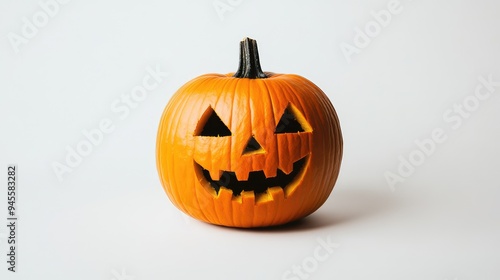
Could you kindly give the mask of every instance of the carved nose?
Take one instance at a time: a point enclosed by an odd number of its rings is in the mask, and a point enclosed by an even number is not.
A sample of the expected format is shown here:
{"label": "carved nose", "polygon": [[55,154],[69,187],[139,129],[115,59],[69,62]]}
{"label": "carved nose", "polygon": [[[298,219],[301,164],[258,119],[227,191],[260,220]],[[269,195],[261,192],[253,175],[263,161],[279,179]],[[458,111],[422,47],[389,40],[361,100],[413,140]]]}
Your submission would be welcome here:
{"label": "carved nose", "polygon": [[254,154],[260,153],[264,153],[264,149],[262,147],[254,137],[255,136],[251,136],[247,143],[247,144],[243,152],[243,155]]}

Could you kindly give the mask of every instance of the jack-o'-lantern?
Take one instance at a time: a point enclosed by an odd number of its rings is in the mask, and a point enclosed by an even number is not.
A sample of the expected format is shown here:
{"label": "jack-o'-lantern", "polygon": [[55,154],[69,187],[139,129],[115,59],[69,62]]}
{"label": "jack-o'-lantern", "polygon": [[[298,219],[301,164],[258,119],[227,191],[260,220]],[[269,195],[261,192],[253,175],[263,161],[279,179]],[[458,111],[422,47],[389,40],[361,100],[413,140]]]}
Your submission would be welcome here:
{"label": "jack-o'-lantern", "polygon": [[342,155],[343,143],[339,121],[333,106],[323,91],[310,81],[298,75],[262,72],[255,40],[245,38],[240,45],[240,60],[238,72],[228,74],[206,74],[189,81],[177,91],[166,106],[159,125],[157,140],[157,168],[162,185],[173,204],[192,217],[209,223],[233,227],[259,227],[283,224],[307,216],[319,208],[327,199],[333,188],[339,172]]}

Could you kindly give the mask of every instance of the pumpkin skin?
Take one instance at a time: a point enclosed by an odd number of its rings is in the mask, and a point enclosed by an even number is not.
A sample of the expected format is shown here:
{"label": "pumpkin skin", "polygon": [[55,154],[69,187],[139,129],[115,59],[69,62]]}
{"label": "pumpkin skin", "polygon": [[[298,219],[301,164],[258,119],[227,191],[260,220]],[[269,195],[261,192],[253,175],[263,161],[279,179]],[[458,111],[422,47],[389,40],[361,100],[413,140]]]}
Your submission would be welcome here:
{"label": "pumpkin skin", "polygon": [[241,43],[242,53],[238,73],[202,75],[188,82],[177,91],[166,106],[159,125],[157,140],[157,168],[163,188],[174,205],[187,214],[199,220],[214,224],[233,227],[260,227],[285,224],[311,214],[323,204],[331,193],[339,172],[342,155],[343,143],[339,121],[333,106],[323,91],[309,80],[295,74],[278,74],[260,71],[256,41],[247,38]]}

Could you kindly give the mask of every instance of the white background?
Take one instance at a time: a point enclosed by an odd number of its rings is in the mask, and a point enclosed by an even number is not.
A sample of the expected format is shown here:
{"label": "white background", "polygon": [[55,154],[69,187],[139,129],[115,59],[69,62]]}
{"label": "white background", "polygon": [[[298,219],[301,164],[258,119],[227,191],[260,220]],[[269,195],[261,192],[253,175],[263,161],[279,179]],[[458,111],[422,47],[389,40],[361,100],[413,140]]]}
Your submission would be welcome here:
{"label": "white background", "polygon": [[[499,279],[500,275],[500,143],[500,85],[489,97],[474,104],[474,93],[481,77],[500,81],[500,3],[496,1],[460,1],[400,0],[400,11],[354,55],[345,56],[341,44],[355,45],[356,27],[362,30],[374,19],[370,12],[386,9],[389,1],[296,1],[232,0],[231,10],[217,14],[212,1],[73,1],[62,5],[28,38],[18,45],[11,44],[12,34],[23,36],[24,17],[31,22],[44,11],[38,1],[2,0],[0,6],[0,158],[2,189],[0,195],[1,217],[6,217],[6,165],[18,164],[18,273],[7,272],[6,219],[0,218],[0,279],[285,279],[354,279],[405,279],[452,280]],[[204,224],[183,215],[170,203],[158,180],[155,159],[156,131],[161,114],[172,93],[190,79],[208,72],[228,73],[236,70],[240,39],[247,36],[258,40],[263,70],[281,73],[297,73],[317,83],[332,100],[341,121],[345,145],[343,162],[338,182],[328,201],[315,214],[292,226],[263,230],[238,230]],[[56,162],[64,164],[67,150],[86,140],[81,131],[96,129],[104,118],[111,120],[114,128],[75,168],[58,179],[52,165]],[[414,141],[431,137],[433,129],[443,129],[446,139],[416,165],[414,172],[391,189],[384,176],[387,171],[398,175],[399,155],[406,159],[419,148]],[[126,117],[112,110],[112,105],[141,84],[149,66],[169,73]],[[340,245],[322,261],[313,260],[321,238]],[[458,123],[453,107],[465,100],[475,109]],[[306,274],[285,274],[296,265]],[[455,117],[454,122],[443,118],[445,113]]]}

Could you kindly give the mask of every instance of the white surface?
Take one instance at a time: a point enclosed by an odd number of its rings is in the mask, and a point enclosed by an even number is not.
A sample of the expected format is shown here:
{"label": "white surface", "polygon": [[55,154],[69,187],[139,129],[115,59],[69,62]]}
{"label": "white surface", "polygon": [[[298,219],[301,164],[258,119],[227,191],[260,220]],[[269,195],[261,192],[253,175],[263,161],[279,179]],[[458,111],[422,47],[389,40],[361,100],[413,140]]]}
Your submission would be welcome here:
{"label": "white surface", "polygon": [[[480,75],[500,82],[500,5],[498,1],[401,1],[402,10],[348,63],[339,46],[344,42],[352,45],[356,27],[363,28],[372,18],[370,11],[385,9],[390,1],[231,1],[235,6],[220,19],[211,1],[72,1],[66,4],[15,53],[7,35],[14,32],[20,35],[24,20],[42,10],[37,1],[1,1],[0,5],[0,167],[14,162],[19,168],[19,228],[18,273],[6,272],[6,219],[0,220],[0,279],[133,279],[139,280],[154,279],[280,279],[295,265],[311,265],[320,238],[340,245],[306,275],[311,279],[500,279],[500,193],[498,181],[500,149],[500,86],[455,130],[442,114],[474,93]],[[236,230],[207,225],[184,216],[169,201],[158,180],[155,163],[155,139],[159,118],[171,94],[190,78],[205,73],[236,71],[239,41],[247,35],[258,40],[263,70],[299,74],[311,79],[327,93],[338,112],[344,133],[345,151],[340,176],[332,195],[322,208],[299,224],[272,230]],[[435,128],[441,128],[448,138],[407,178],[391,190],[384,177],[385,171],[397,172],[400,155],[406,157],[417,148],[413,141],[430,137]],[[84,139],[81,130],[97,128],[102,119],[110,119],[115,126],[82,162],[59,181],[51,165],[65,160],[67,146],[74,147]],[[112,104],[141,84],[149,66],[170,73],[127,117],[110,109]],[[6,187],[0,193],[1,212],[6,214]]]}

